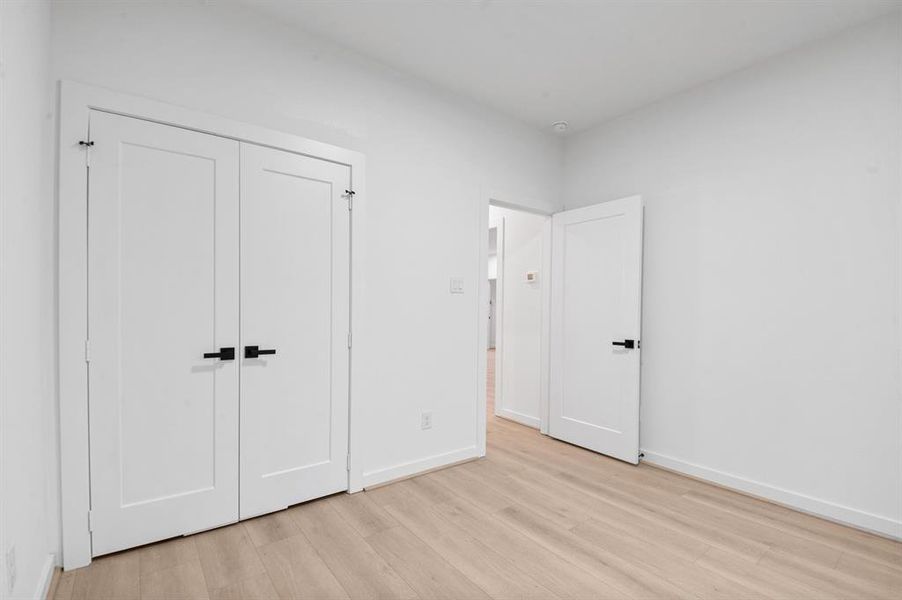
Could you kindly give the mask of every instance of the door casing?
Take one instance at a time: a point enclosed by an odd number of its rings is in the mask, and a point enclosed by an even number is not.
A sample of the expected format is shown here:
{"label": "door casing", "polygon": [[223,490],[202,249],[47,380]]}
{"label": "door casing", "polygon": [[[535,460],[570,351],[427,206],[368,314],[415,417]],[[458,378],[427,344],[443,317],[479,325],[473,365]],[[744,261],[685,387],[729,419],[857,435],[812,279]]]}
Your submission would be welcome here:
{"label": "door casing", "polygon": [[[488,317],[488,253],[489,207],[494,206],[537,214],[549,217],[543,233],[543,243],[542,270],[545,280],[550,281],[552,266],[551,248],[552,244],[552,216],[556,213],[532,208],[522,204],[510,201],[515,195],[493,192],[479,202],[478,253],[480,278],[483,283],[479,289],[479,323],[484,324]],[[541,336],[542,354],[541,363],[540,432],[545,435],[549,434],[550,407],[550,379],[551,357],[550,353],[551,285],[547,285],[543,287],[542,310],[542,329]],[[487,384],[487,350],[488,334],[485,327],[481,327],[478,345],[477,375],[478,427],[480,456],[486,456],[486,423],[485,418],[487,402],[486,392]],[[496,382],[500,375],[498,360],[503,349],[499,348],[501,328],[503,324],[499,299],[496,308]],[[500,225],[498,237],[500,245],[502,233]],[[496,298],[501,292],[496,290]],[[496,386],[496,403],[498,390]]]}
{"label": "door casing", "polygon": [[[60,407],[60,455],[63,568],[70,569],[88,565],[91,561],[88,393],[87,209],[90,148],[79,142],[90,142],[89,115],[92,110],[126,116],[274,148],[340,164],[350,167],[353,196],[353,210],[351,214],[351,329],[360,319],[366,302],[362,261],[354,260],[353,249],[364,245],[366,217],[365,156],[361,153],[298,136],[75,82],[64,81],[60,83],[59,161],[58,184],[59,222],[58,277],[59,308],[58,383]],[[353,389],[360,376],[352,357],[350,370],[349,467],[349,492],[362,490],[362,469],[358,460],[362,420],[356,416],[359,410],[353,400]],[[355,332],[355,343],[359,342],[359,334]]]}
{"label": "door casing", "polygon": [[[478,289],[479,323],[483,326],[488,320],[489,285],[488,280],[488,252],[489,210],[490,206],[527,212],[548,217],[541,233],[543,237],[540,280],[551,272],[551,212],[533,209],[509,200],[515,195],[494,192],[479,202],[478,249],[479,270],[481,284]],[[540,419],[540,433],[548,434],[548,402],[550,363],[549,349],[550,345],[550,285],[542,285],[542,307],[540,344],[541,348],[540,395],[539,415]],[[481,326],[479,333],[476,371],[477,375],[477,426],[479,455],[486,456],[487,360],[488,335],[487,327]],[[503,389],[499,383],[501,376],[501,358],[503,354],[502,332],[503,328],[503,292],[500,285],[496,289],[495,325],[496,351],[496,412]],[[502,267],[503,226],[499,223],[497,236],[499,272]]]}

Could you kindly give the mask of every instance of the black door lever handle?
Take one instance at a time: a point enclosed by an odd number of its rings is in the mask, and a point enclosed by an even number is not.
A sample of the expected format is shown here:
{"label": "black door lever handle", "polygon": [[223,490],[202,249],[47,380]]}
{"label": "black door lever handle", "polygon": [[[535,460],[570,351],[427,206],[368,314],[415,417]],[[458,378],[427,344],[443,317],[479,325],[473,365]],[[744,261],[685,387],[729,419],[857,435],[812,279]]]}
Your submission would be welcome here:
{"label": "black door lever handle", "polygon": [[245,358],[257,358],[261,355],[276,355],[276,349],[260,349],[259,346],[245,346],[245,350],[244,355]]}
{"label": "black door lever handle", "polygon": [[617,346],[621,346],[627,349],[631,349],[635,348],[635,340],[627,339],[622,342],[618,342],[616,341],[612,342],[612,345]]}
{"label": "black door lever handle", "polygon": [[221,347],[219,352],[204,353],[203,358],[217,358],[224,361],[229,360],[234,360],[235,356],[235,347]]}

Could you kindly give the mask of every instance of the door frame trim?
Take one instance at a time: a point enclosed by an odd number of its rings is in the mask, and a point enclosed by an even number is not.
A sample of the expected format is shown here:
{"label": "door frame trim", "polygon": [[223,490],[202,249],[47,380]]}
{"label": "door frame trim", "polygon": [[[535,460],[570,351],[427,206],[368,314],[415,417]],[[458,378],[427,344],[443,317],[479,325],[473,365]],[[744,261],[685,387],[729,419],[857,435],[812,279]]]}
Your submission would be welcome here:
{"label": "door frame trim", "polygon": [[[477,381],[477,427],[479,456],[486,456],[487,358],[488,334],[487,330],[489,290],[488,281],[488,231],[490,226],[489,211],[491,206],[539,215],[547,218],[543,226],[543,242],[541,262],[540,281],[548,281],[542,286],[540,381],[540,401],[539,405],[540,433],[548,435],[550,380],[550,318],[551,314],[550,291],[552,228],[553,212],[534,208],[528,204],[515,203],[504,199],[513,195],[493,191],[479,199],[477,235],[479,284],[478,289]],[[501,371],[498,367],[504,348],[499,349],[504,317],[500,315],[503,297],[496,308],[496,410],[498,399],[498,381]],[[500,270],[502,249],[498,249]],[[501,298],[502,292],[496,290],[496,298]],[[502,234],[499,227],[498,240],[502,240]]]}
{"label": "door frame trim", "polygon": [[[87,343],[88,324],[87,279],[87,217],[89,148],[79,145],[79,141],[89,141],[89,114],[93,110],[135,118],[300,154],[349,166],[354,193],[351,226],[350,320],[355,345],[360,343],[361,328],[354,330],[364,313],[363,256],[354,254],[353,249],[364,247],[366,222],[365,157],[362,153],[299,136],[81,83],[59,81],[59,97],[57,199],[59,209],[57,282],[58,286],[58,382],[60,433],[60,481],[63,566],[66,570],[88,565],[92,558],[89,522],[90,498]],[[353,401],[354,382],[360,379],[360,367],[355,365],[351,348],[349,383],[349,458],[362,439],[362,431],[353,424],[364,422],[356,416],[359,410]],[[363,475],[359,461],[350,459],[348,476],[349,493],[362,490]]]}
{"label": "door frame trim", "polygon": [[[495,340],[494,415],[499,417],[501,409],[504,405],[503,367],[504,361],[504,284],[505,231],[506,223],[503,216],[495,223],[496,235],[496,281]],[[489,220],[490,228],[492,224],[490,213]]]}

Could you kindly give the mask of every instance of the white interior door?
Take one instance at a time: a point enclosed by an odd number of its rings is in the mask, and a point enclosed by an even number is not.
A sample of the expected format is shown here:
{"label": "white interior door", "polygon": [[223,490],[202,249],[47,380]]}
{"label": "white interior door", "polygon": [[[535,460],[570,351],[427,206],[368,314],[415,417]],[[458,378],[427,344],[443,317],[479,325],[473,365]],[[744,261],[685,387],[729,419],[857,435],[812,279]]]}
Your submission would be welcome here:
{"label": "white interior door", "polygon": [[[243,356],[241,380],[241,519],[257,515],[348,488],[349,337],[350,215],[345,190],[350,188],[350,167],[242,142],[241,257],[241,340]],[[261,353],[254,358],[253,346]]]}
{"label": "white interior door", "polygon": [[550,406],[549,434],[554,437],[634,464],[639,461],[639,409],[642,254],[642,201],[638,196],[553,214]]}
{"label": "white interior door", "polygon": [[89,116],[93,146],[89,175],[89,376],[92,548],[97,555],[236,521],[238,517],[238,361],[204,358],[203,354],[238,345],[238,287],[239,147],[236,141],[95,111]]}

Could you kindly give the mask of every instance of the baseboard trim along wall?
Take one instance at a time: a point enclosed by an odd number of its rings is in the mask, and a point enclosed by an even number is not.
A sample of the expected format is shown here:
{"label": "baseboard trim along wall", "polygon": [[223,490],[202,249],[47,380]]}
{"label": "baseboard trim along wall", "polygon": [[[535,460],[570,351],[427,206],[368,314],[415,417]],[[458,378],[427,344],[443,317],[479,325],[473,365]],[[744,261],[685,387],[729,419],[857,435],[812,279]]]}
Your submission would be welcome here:
{"label": "baseboard trim along wall", "polygon": [[56,556],[50,553],[45,560],[38,582],[33,595],[34,600],[44,600],[47,598],[56,565]]}
{"label": "baseboard trim along wall", "polygon": [[540,429],[540,422],[539,418],[527,415],[508,409],[502,408],[498,410],[498,416],[521,424],[536,429]]}
{"label": "baseboard trim along wall", "polygon": [[473,445],[463,448],[430,456],[425,458],[371,471],[365,471],[362,476],[362,488],[372,487],[395,480],[419,474],[441,467],[480,456],[477,446]]}
{"label": "baseboard trim along wall", "polygon": [[779,504],[799,511],[886,537],[902,540],[902,522],[892,519],[787,490],[720,471],[647,450],[643,449],[644,457],[643,461],[656,466]]}

